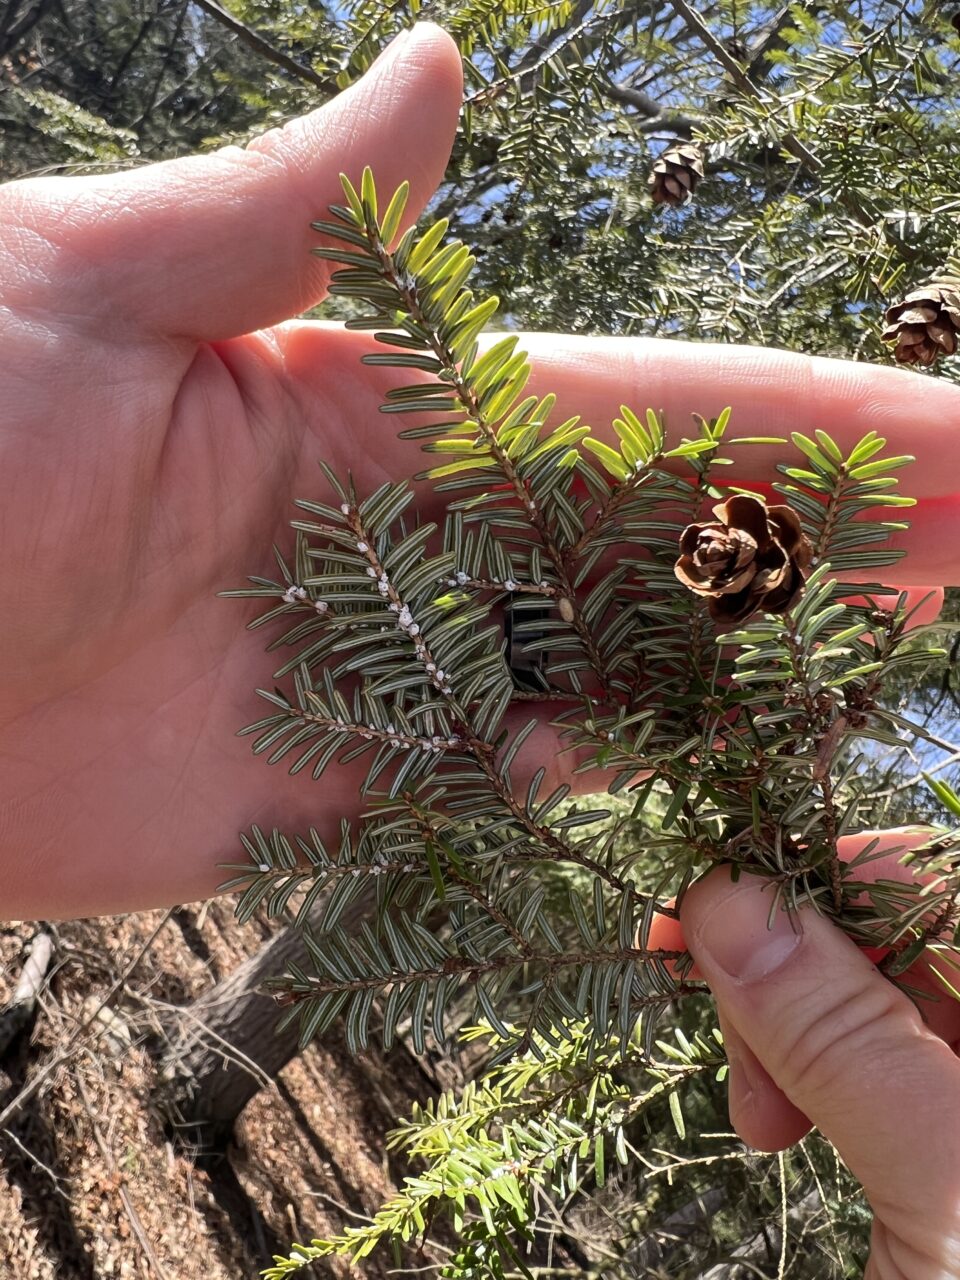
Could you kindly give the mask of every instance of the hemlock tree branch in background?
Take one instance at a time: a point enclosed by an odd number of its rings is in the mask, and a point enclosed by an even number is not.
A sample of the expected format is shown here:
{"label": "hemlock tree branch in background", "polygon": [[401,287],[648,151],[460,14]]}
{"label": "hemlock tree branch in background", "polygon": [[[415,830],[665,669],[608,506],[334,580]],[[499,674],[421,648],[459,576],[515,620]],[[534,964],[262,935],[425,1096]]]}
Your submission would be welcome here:
{"label": "hemlock tree branch in background", "polygon": [[308,66],[304,65],[274,46],[255,31],[236,18],[214,0],[191,0],[198,6],[233,33],[252,50],[298,78],[327,94],[336,92],[336,85],[318,75]]}

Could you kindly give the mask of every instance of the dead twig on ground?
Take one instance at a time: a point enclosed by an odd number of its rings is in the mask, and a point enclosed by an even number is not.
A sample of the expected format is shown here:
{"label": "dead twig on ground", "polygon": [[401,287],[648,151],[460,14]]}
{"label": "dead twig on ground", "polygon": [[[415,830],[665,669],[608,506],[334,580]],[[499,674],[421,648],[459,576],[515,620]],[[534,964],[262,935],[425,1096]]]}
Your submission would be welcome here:
{"label": "dead twig on ground", "polygon": [[95,1117],[92,1101],[79,1072],[75,1081],[86,1112],[96,1144],[108,1169],[117,1182],[117,1190],[125,1214],[132,1230],[146,1258],[159,1280],[170,1280],[169,1275],[158,1258],[124,1183],[123,1177],[118,1168],[112,1152],[100,1133]]}

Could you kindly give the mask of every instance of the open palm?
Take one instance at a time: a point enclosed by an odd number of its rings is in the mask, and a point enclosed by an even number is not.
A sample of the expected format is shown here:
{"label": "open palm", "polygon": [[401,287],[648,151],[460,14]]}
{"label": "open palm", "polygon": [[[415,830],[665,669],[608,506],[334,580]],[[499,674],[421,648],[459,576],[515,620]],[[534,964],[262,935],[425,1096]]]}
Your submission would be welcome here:
{"label": "open palm", "polygon": [[[333,772],[317,783],[266,768],[234,734],[260,711],[253,689],[266,675],[261,645],[243,629],[253,610],[215,595],[253,572],[270,572],[269,542],[284,544],[294,498],[318,493],[317,458],[354,475],[360,492],[418,469],[416,449],[398,443],[377,409],[388,373],[358,364],[368,338],[328,325],[285,321],[321,298],[326,271],[308,252],[316,239],[308,224],[339,198],[338,173],[372,166],[383,191],[410,178],[412,211],[422,208],[442,176],[461,103],[460,63],[452,43],[435,28],[420,25],[394,45],[360,83],[327,107],[252,145],[106,177],[28,180],[0,189],[0,339],[5,377],[0,435],[0,601],[0,915],[27,918],[112,912],[206,897],[224,875],[217,865],[235,853],[235,832],[253,821],[289,828],[336,822],[356,790],[352,776]],[[921,454],[909,485],[921,498],[901,579],[918,584],[958,581],[957,555],[943,530],[960,505],[960,456],[956,444],[960,391],[927,380],[921,406],[914,375],[753,349],[531,336],[536,383],[601,425],[623,400],[664,409],[675,427],[731,404],[743,433],[824,425],[843,441],[876,427],[897,451]],[[753,480],[767,478],[759,455]]]}

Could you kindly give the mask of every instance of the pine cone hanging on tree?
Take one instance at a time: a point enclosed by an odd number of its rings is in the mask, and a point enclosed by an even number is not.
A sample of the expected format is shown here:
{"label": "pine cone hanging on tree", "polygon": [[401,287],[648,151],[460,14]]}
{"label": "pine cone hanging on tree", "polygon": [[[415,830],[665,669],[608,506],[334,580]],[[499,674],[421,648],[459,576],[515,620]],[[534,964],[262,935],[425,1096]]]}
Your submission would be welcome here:
{"label": "pine cone hanging on tree", "polygon": [[953,355],[957,348],[960,325],[960,279],[944,277],[932,281],[908,293],[904,300],[888,308],[885,314],[887,325],[882,335],[883,341],[894,344],[894,356],[897,361],[905,364],[931,366],[942,355]]}
{"label": "pine cone hanging on tree", "polygon": [[704,175],[702,148],[697,143],[685,142],[670,146],[655,160],[650,177],[651,197],[654,203],[678,207],[689,202],[699,181]]}

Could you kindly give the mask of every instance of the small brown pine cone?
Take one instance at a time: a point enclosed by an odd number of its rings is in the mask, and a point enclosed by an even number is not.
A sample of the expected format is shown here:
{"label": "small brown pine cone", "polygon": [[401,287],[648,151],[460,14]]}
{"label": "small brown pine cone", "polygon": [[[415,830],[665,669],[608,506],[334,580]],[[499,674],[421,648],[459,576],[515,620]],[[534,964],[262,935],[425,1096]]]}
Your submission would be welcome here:
{"label": "small brown pine cone", "polygon": [[894,356],[897,361],[905,364],[931,366],[942,355],[953,355],[957,348],[960,325],[960,279],[944,277],[932,281],[908,293],[902,301],[888,308],[885,314],[887,325],[882,334],[883,341],[894,344]]}
{"label": "small brown pine cone", "polygon": [[746,495],[735,495],[713,509],[717,523],[689,525],[680,537],[680,556],[675,566],[676,577],[693,592],[709,598],[709,614],[720,623],[741,623],[757,612],[784,613],[801,595],[813,551],[795,512],[787,506],[767,506],[761,499]]}
{"label": "small brown pine cone", "polygon": [[654,162],[649,180],[651,187],[651,197],[654,203],[676,207],[689,203],[699,181],[704,175],[702,147],[695,143],[680,143],[668,147]]}

